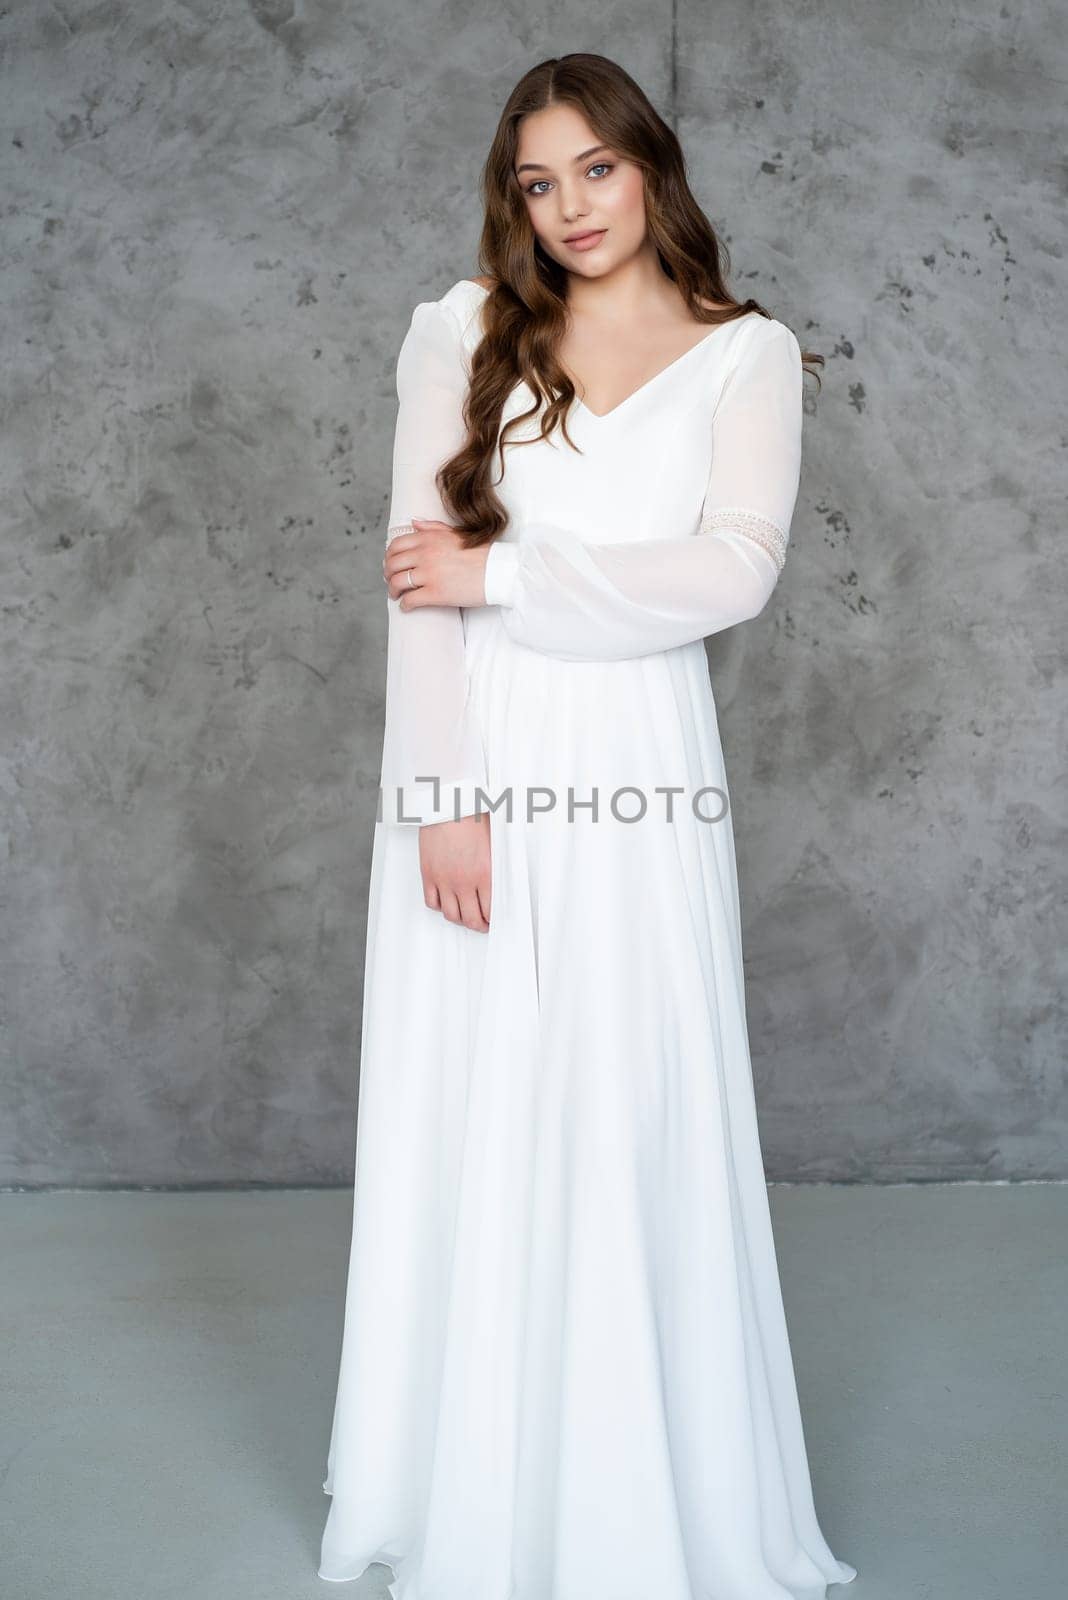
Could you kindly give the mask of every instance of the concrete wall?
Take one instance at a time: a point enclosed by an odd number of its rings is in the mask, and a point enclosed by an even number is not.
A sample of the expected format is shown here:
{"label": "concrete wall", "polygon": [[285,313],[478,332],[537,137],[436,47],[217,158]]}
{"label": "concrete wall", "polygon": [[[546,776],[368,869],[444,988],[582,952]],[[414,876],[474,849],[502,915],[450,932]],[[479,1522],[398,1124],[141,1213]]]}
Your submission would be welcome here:
{"label": "concrete wall", "polygon": [[3,106],[2,750],[3,1090],[0,1183],[344,1182],[351,1178],[367,877],[380,752],[385,606],[379,566],[393,418],[393,361],[412,306],[475,270],[476,175],[505,93],[524,68],[550,54],[594,48],[621,60],[679,129],[699,199],[731,245],[735,291],[753,293],[827,358],[822,395],[809,402],[804,472],[787,571],[761,619],[709,645],[735,806],[755,1074],[769,1176],[862,1179],[1064,1176],[1064,575],[1065,33],[1053,4],[697,5],[554,9],[550,28],[527,5],[404,7],[270,0],[138,4],[20,0],[0,17]]}

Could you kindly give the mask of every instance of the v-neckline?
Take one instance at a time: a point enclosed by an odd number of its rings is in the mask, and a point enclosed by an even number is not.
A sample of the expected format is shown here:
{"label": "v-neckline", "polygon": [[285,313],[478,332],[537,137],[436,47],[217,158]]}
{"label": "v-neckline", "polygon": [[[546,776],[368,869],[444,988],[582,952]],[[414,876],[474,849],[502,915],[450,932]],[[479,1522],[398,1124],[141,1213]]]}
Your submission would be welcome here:
{"label": "v-neckline", "polygon": [[[708,344],[717,333],[744,320],[744,315],[715,325],[708,333],[658,371],[605,413],[595,413],[576,395],[574,403],[595,423],[607,422],[691,356]],[[483,285],[467,280],[480,290],[484,298],[491,292]]]}
{"label": "v-neckline", "polygon": [[575,403],[589,417],[596,422],[606,422],[631,403],[662,378],[666,376],[693,354],[704,347],[725,324],[716,324],[708,333],[646,380],[605,413],[596,413],[581,399],[577,397]]}

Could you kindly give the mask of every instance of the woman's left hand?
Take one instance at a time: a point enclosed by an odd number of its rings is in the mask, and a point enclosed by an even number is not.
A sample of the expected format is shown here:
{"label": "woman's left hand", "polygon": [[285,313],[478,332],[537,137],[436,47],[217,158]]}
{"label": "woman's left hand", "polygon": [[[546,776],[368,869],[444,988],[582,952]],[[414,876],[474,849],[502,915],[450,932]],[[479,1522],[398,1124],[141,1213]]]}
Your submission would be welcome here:
{"label": "woman's left hand", "polygon": [[480,607],[485,605],[485,569],[490,543],[472,547],[465,537],[447,523],[435,520],[411,518],[414,531],[397,534],[388,544],[382,566],[390,597],[397,599],[402,610],[428,606]]}

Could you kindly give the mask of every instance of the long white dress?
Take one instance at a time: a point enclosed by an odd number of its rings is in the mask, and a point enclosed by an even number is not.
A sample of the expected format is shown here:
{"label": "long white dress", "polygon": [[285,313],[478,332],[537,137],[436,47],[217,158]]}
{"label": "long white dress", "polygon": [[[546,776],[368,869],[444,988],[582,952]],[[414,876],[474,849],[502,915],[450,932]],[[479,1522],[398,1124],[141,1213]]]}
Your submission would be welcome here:
{"label": "long white dress", "polygon": [[[785,325],[754,312],[711,332],[605,416],[574,404],[569,428],[581,455],[560,439],[508,447],[493,476],[511,522],[488,556],[485,608],[389,608],[385,740],[370,882],[351,1252],[339,1378],[324,1488],[331,1496],[318,1575],[337,1582],[358,1578],[372,1561],[391,1565],[393,1600],[818,1600],[856,1571],[831,1553],[816,1520],[770,1220],[747,1039],[734,847],[717,719],[703,637],[759,613],[782,567],[800,472],[802,379],[798,341]],[[389,537],[416,515],[450,521],[433,483],[438,465],[463,442],[462,407],[486,291],[464,278],[439,300],[417,305],[400,354]],[[476,810],[491,810],[492,901],[488,934],[451,923],[423,902],[417,824]],[[501,423],[530,406],[531,390],[516,386]]]}

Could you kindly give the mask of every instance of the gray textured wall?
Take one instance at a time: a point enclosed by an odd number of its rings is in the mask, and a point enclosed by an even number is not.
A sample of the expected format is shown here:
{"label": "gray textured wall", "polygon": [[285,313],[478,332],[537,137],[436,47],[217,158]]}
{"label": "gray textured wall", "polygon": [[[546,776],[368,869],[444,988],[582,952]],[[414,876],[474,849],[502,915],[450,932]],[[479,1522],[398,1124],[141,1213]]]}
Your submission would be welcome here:
{"label": "gray textured wall", "polygon": [[507,88],[544,55],[594,48],[623,61],[680,131],[700,201],[731,243],[735,291],[751,291],[828,358],[822,395],[808,406],[805,469],[786,573],[762,618],[709,645],[735,804],[755,1069],[769,1175],[863,1179],[1066,1175],[1063,1006],[1064,576],[1065,33],[1053,4],[695,4],[557,8],[548,28],[524,4],[430,8],[267,0],[129,4],[27,0],[3,10],[3,431],[3,1113],[0,1183],[345,1182],[351,1175],[367,877],[380,752],[385,609],[379,566],[393,418],[393,361],[412,306],[475,270],[476,174]]}

